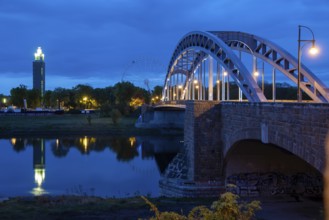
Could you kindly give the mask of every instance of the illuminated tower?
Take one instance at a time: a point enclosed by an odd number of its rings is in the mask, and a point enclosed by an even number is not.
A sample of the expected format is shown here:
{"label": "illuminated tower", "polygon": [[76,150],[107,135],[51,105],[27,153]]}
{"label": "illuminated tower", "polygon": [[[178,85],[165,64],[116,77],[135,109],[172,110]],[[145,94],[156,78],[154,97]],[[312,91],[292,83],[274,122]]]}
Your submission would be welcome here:
{"label": "illuminated tower", "polygon": [[42,52],[42,51],[41,47],[38,47],[37,51],[34,55],[35,58],[33,62],[33,89],[36,89],[40,91],[42,101],[45,93],[45,68],[44,55]]}

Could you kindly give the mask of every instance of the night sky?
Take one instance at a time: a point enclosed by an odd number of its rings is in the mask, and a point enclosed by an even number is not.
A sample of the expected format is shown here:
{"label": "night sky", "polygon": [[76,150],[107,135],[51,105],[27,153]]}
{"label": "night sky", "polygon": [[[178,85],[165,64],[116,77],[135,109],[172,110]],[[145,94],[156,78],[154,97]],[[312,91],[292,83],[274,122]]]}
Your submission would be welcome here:
{"label": "night sky", "polygon": [[[71,88],[79,84],[87,84],[96,88],[111,86],[122,80],[130,81],[139,86],[143,86],[144,79],[148,79],[151,88],[163,84],[167,66],[174,49],[181,38],[190,31],[205,31],[209,30],[228,31],[240,31],[254,34],[275,42],[297,57],[298,24],[310,27],[315,35],[316,42],[320,48],[320,54],[315,58],[310,58],[305,54],[301,60],[329,87],[329,0],[223,0],[81,0],[1,0],[0,5],[0,22],[1,26],[0,43],[0,94],[9,95],[10,89],[23,84],[32,90],[32,64],[37,47],[41,46],[45,55],[46,67],[46,90],[52,90],[57,87]],[[311,38],[310,32],[303,28],[302,37],[307,39]],[[144,71],[148,74],[138,74]]]}

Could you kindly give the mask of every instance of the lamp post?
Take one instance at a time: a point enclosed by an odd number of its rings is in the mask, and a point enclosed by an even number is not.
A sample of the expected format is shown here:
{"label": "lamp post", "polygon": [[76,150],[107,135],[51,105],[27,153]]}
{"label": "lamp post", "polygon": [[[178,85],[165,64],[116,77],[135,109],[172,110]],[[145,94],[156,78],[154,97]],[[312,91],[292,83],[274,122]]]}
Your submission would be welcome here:
{"label": "lamp post", "polygon": [[[300,85],[301,77],[301,71],[300,73],[301,67],[301,59],[302,51],[301,42],[311,42],[312,44],[312,46],[309,51],[312,55],[315,55],[318,51],[316,47],[315,46],[315,40],[313,31],[308,27],[307,26],[299,25],[298,26],[298,65],[297,70],[298,74],[297,85],[297,101],[300,102],[302,101],[302,97]],[[301,29],[304,28],[310,31],[312,35],[312,40],[301,39]]]}

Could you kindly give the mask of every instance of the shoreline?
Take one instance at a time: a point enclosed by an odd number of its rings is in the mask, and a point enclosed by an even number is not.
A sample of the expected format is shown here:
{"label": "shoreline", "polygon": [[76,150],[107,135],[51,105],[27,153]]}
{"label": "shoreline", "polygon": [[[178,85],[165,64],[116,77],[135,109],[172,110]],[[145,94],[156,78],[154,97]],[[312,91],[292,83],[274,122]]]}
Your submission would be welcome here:
{"label": "shoreline", "polygon": [[40,136],[47,137],[56,137],[79,136],[138,136],[179,135],[183,135],[183,130],[180,129],[168,131],[167,129],[153,128],[139,128],[135,127],[135,118],[130,118],[128,117],[122,118],[118,124],[113,124],[110,118],[101,118],[94,114],[90,123],[88,123],[85,115],[56,115],[34,116],[16,116],[0,116],[0,138],[23,137],[29,136],[36,137]]}

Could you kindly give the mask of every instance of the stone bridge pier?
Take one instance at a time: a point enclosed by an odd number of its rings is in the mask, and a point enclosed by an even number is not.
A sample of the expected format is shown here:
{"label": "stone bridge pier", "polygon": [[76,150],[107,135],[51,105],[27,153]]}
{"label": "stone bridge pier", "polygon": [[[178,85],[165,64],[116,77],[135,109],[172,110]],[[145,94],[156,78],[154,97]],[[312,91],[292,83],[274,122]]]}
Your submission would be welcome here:
{"label": "stone bridge pier", "polygon": [[[265,146],[271,146],[297,158],[320,174],[324,173],[325,159],[325,148],[329,125],[329,104],[295,103],[268,103],[234,102],[187,101],[186,106],[184,128],[184,140],[185,148],[184,152],[179,153],[169,166],[165,175],[160,182],[160,186],[164,195],[173,196],[187,196],[191,197],[202,196],[218,196],[221,192],[225,191],[227,180],[227,165],[229,161],[229,156],[236,143],[246,140],[252,140],[257,141]],[[280,161],[282,158],[274,158],[274,160]],[[253,171],[257,171],[257,166]]]}

